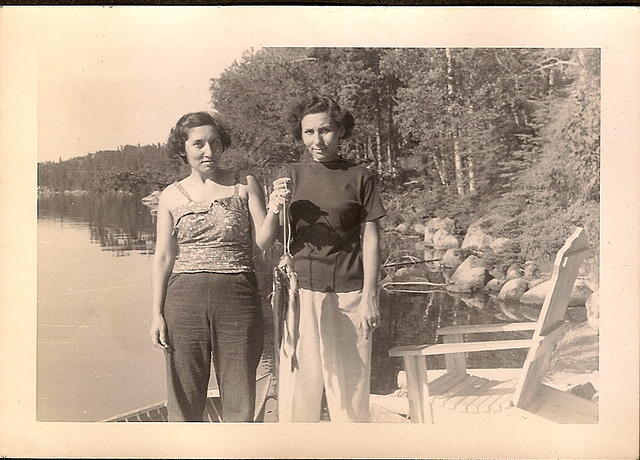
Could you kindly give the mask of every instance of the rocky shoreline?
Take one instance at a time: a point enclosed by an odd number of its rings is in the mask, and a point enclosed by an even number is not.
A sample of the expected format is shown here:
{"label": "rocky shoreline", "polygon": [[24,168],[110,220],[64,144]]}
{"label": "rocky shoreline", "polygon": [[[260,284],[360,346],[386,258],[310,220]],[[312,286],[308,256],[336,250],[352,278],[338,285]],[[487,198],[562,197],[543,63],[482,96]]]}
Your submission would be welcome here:
{"label": "rocky shoreline", "polygon": [[[490,236],[483,229],[484,219],[480,219],[469,226],[462,238],[455,233],[456,223],[452,218],[440,218],[434,217],[421,224],[414,225],[410,228],[405,224],[398,225],[394,231],[402,234],[413,233],[423,237],[423,241],[416,243],[416,248],[423,250],[424,260],[438,260],[425,268],[432,271],[442,270],[446,284],[445,289],[451,293],[468,294],[485,293],[496,296],[498,300],[505,302],[517,302],[528,306],[537,307],[541,306],[550,286],[551,266],[548,262],[548,272],[541,271],[539,262],[528,260],[521,263],[516,242],[508,238]],[[587,266],[583,266],[572,292],[569,306],[586,306],[588,325],[597,333],[598,331],[599,308],[598,297],[599,292],[597,276]],[[400,268],[393,275],[394,280],[425,279],[422,267],[413,266]]]}

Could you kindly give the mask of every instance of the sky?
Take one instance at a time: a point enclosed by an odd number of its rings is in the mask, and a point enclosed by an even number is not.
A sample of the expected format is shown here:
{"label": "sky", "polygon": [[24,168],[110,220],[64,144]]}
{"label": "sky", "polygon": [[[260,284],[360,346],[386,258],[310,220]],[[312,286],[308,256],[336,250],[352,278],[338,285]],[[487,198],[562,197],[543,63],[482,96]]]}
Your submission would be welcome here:
{"label": "sky", "polygon": [[70,46],[46,48],[39,56],[38,77],[38,161],[58,161],[102,150],[117,149],[120,145],[162,143],[166,141],[170,129],[181,115],[190,111],[211,110],[209,89],[210,79],[216,77],[241,56],[245,48],[241,46],[208,47],[162,46]]}

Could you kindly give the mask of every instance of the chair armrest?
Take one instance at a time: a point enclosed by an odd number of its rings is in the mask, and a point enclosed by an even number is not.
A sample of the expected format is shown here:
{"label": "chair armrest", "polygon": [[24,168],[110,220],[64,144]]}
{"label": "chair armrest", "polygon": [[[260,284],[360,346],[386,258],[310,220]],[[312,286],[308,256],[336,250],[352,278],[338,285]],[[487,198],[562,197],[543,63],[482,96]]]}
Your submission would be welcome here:
{"label": "chair armrest", "polygon": [[530,339],[526,340],[516,340],[492,341],[441,344],[400,346],[392,348],[389,352],[389,356],[401,356],[436,355],[454,353],[472,352],[498,350],[529,348],[538,343],[540,339]]}
{"label": "chair armrest", "polygon": [[437,330],[437,335],[460,334],[482,333],[497,332],[524,331],[533,330],[537,327],[537,322],[523,322],[521,323],[487,324],[477,325],[471,325],[449,326],[441,328]]}

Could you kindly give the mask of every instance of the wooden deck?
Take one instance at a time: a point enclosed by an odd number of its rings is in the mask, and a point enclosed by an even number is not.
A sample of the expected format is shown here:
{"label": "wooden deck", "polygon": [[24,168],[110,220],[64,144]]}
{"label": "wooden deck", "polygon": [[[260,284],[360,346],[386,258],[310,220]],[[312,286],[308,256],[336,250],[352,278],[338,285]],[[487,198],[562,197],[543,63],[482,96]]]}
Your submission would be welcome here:
{"label": "wooden deck", "polygon": [[[447,377],[442,370],[430,370],[427,374],[429,382],[434,387],[434,409],[438,424],[457,424],[466,422],[501,422],[508,423],[525,420],[536,423],[587,424],[598,424],[598,405],[594,402],[543,384],[540,395],[527,412],[510,406],[509,398],[505,396],[510,391],[497,391],[493,399],[480,401],[472,397],[474,383],[484,384],[488,381],[496,381],[505,382],[497,388],[509,390],[513,387],[519,369],[469,369],[471,376],[462,384],[463,380],[454,381]],[[405,396],[370,394],[371,423],[409,423],[409,402]],[[139,408],[103,421],[116,422],[162,422],[168,420],[165,401]],[[258,392],[257,399],[264,402],[260,410],[256,410],[256,420],[268,423],[277,423],[277,400],[273,396],[272,380],[268,379],[258,383]],[[205,422],[220,422],[221,409],[218,389],[210,389],[205,411]],[[443,398],[444,407],[438,404],[438,396],[454,388],[462,389],[469,388],[468,394],[457,399]],[[451,404],[467,404],[467,415],[452,410]],[[323,418],[323,422],[329,421],[328,416]],[[400,377],[400,387],[404,385]],[[507,409],[501,411],[491,409]]]}
{"label": "wooden deck", "polygon": [[[135,409],[100,421],[103,422],[167,422],[167,405],[166,401],[161,401],[156,403]],[[266,402],[273,380],[271,374],[267,373],[257,378],[256,385],[256,405],[254,419],[256,421],[263,421],[266,409]],[[222,420],[222,406],[220,398],[219,389],[211,387],[208,391],[203,418],[204,422],[220,423]]]}
{"label": "wooden deck", "polygon": [[[461,377],[456,381],[446,378],[443,370],[432,370],[427,372],[427,378],[434,388],[433,397],[433,407],[436,414],[435,419],[437,424],[459,423],[465,420],[472,423],[479,420],[507,422],[516,418],[520,420],[527,419],[537,423],[592,424],[598,423],[598,405],[591,401],[543,384],[537,397],[527,411],[512,407],[510,400],[519,369],[469,369],[469,378]],[[409,413],[409,401],[405,396],[371,394],[372,418],[379,414],[389,422],[399,422],[406,421]],[[486,385],[490,381],[503,382],[496,387],[495,395],[490,399],[473,398],[474,385]],[[455,388],[461,395],[454,398],[441,398],[439,396]],[[465,413],[456,412],[451,405],[465,405]]]}

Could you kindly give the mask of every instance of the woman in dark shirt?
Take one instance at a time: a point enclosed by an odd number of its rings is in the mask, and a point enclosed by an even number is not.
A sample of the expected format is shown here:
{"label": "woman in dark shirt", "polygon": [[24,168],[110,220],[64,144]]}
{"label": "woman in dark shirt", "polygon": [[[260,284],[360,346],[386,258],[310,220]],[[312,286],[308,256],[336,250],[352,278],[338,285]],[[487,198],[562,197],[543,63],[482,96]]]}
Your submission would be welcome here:
{"label": "woman in dark shirt", "polygon": [[278,213],[290,192],[290,222],[292,230],[291,251],[294,269],[299,281],[299,307],[295,345],[295,361],[289,366],[285,356],[281,357],[279,376],[279,420],[286,422],[311,422],[320,420],[321,391],[325,390],[331,420],[343,422],[368,422],[371,339],[371,332],[379,323],[377,288],[379,265],[379,219],[386,214],[376,189],[376,176],[371,170],[339,157],[340,140],[350,135],[354,125],[353,117],[330,98],[315,96],[296,105],[290,116],[294,136],[302,141],[309,154],[298,164],[289,165],[288,177],[275,180],[267,213]]}

